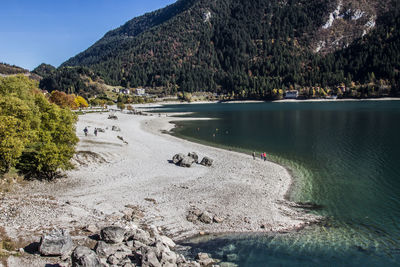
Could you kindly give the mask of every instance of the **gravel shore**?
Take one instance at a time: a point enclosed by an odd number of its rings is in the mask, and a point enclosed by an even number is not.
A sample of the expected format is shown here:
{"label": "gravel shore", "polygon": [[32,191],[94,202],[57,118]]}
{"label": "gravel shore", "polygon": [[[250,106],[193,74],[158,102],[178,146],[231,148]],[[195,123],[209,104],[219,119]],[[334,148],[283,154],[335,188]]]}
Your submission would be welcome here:
{"label": "gravel shore", "polygon": [[[176,138],[161,132],[171,130],[170,116],[140,116],[117,113],[118,120],[109,120],[107,112],[80,116],[77,125],[77,134],[80,139],[75,160],[78,168],[67,173],[67,177],[53,182],[31,182],[24,186],[2,196],[0,207],[0,224],[12,238],[40,235],[45,229],[60,227],[75,231],[91,224],[104,225],[109,221],[122,219],[128,208],[135,208],[140,223],[159,227],[176,241],[202,233],[286,231],[300,228],[319,219],[298,209],[292,208],[293,204],[286,200],[285,196],[291,184],[291,176],[285,168],[274,163],[255,160],[249,155],[211,147]],[[196,152],[201,158],[205,156],[214,159],[214,163],[210,168],[195,163],[191,168],[179,167],[169,162],[176,153]],[[213,218],[218,218],[218,222],[204,223],[199,220],[192,222],[186,219],[192,211],[205,212]],[[105,130],[96,136],[93,129],[97,127]],[[90,134],[85,136],[83,130],[87,126]]]}

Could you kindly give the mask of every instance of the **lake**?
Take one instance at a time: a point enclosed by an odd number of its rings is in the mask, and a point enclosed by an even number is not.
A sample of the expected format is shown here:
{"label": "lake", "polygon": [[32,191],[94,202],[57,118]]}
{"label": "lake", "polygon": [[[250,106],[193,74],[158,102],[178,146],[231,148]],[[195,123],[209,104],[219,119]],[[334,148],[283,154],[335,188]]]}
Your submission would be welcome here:
{"label": "lake", "polygon": [[261,235],[257,234],[235,234],[206,237],[189,240],[184,243],[193,247],[191,252],[204,251],[223,261],[236,263],[240,266],[314,266],[329,265],[352,266],[389,266],[400,265],[400,101],[349,101],[347,102],[311,102],[273,103],[174,105],[165,106],[156,110],[164,112],[194,112],[191,117],[206,117],[215,119],[178,122],[174,134],[179,137],[206,144],[239,151],[247,154],[266,152],[269,159],[285,166],[293,172],[294,185],[290,193],[290,199],[299,202],[313,202],[323,207],[313,212],[326,217],[326,222],[294,233]]}

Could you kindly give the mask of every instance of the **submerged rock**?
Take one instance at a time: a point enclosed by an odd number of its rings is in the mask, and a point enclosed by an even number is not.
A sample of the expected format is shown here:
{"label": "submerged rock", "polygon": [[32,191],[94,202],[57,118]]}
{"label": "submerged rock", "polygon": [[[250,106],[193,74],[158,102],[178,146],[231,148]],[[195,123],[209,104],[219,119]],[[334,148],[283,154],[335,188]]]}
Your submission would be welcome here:
{"label": "submerged rock", "polygon": [[41,254],[41,255],[48,256],[59,256],[67,254],[71,252],[74,246],[71,238],[68,231],[60,229],[61,230],[55,229],[48,235],[43,236],[41,239],[39,250]]}

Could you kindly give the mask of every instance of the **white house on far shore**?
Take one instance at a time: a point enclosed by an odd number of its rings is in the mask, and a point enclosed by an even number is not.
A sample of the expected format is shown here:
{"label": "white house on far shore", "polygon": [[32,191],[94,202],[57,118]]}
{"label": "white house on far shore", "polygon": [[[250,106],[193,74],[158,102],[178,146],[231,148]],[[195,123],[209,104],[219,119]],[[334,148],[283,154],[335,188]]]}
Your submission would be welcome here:
{"label": "white house on far shore", "polygon": [[135,90],[135,94],[139,96],[143,96],[147,93],[145,93],[145,89],[143,88],[138,88]]}
{"label": "white house on far shore", "polygon": [[297,99],[298,95],[298,91],[296,90],[289,90],[291,91],[286,91],[285,98],[286,99]]}
{"label": "white house on far shore", "polygon": [[118,92],[121,94],[129,95],[130,93],[130,89],[122,89]]}

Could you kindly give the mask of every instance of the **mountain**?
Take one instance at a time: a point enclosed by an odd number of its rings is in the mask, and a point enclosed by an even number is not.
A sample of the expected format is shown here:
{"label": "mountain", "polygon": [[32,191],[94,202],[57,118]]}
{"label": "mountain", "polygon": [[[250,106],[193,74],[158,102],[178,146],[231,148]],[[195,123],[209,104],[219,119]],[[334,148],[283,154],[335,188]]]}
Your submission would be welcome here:
{"label": "mountain", "polygon": [[30,78],[30,79],[40,81],[42,77],[41,76],[34,73],[29,72],[29,70],[13,65],[12,65],[5,63],[0,63],[0,77],[3,76],[10,76],[20,74],[22,74]]}
{"label": "mountain", "polygon": [[74,66],[83,66],[91,69],[108,84],[132,87],[140,86],[161,87],[168,93],[174,93],[178,91],[210,91],[233,94],[248,98],[266,98],[273,97],[274,89],[301,88],[315,86],[336,90],[337,86],[344,84],[356,90],[355,95],[359,97],[385,95],[396,95],[399,90],[400,51],[399,28],[400,24],[399,13],[400,7],[399,0],[390,1],[364,0],[247,0],[179,0],[174,4],[131,20],[120,27],[105,34],[105,36],[85,51],[63,63],[61,67]]}

